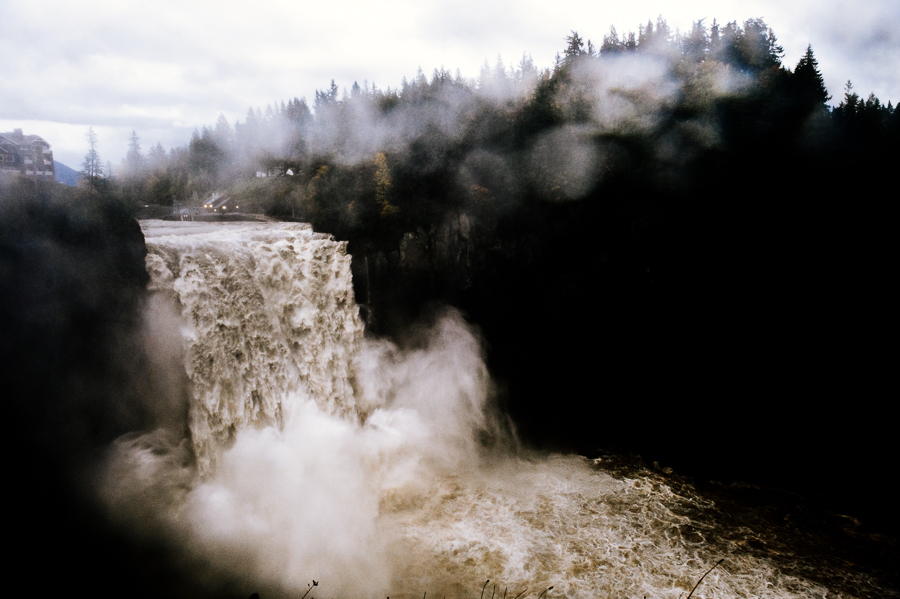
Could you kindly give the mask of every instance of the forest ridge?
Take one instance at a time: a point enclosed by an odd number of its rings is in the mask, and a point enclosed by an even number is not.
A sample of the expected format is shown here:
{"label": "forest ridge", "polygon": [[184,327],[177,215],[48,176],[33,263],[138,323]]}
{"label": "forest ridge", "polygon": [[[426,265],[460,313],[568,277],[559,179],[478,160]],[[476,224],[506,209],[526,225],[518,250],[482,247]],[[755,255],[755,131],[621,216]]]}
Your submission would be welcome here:
{"label": "forest ridge", "polygon": [[[552,68],[539,70],[527,55],[514,67],[484,65],[477,81],[436,69],[429,80],[422,71],[393,90],[365,82],[341,94],[336,84],[316,93],[312,108],[301,98],[248,112],[246,120],[231,126],[222,115],[215,125],[195,132],[188,146],[167,152],[157,143],[145,156],[134,133],[127,157],[113,177],[100,182],[107,192],[133,205],[183,203],[222,190],[271,215],[303,219],[341,238],[371,237],[375,230],[392,232],[378,243],[396,244],[403,232],[429,225],[447,212],[466,211],[499,215],[530,199],[557,201],[587,198],[619,177],[636,177],[670,191],[685,190],[692,166],[705,156],[752,158],[760,145],[777,146],[782,157],[797,152],[809,158],[812,152],[877,154],[897,136],[899,115],[872,95],[863,101],[848,84],[841,102],[833,109],[811,46],[792,70],[781,63],[783,52],[773,31],[759,18],[719,25],[696,21],[690,31],[675,35],[661,18],[621,37],[613,27],[598,46],[572,32]],[[280,175],[290,169],[296,176],[284,181],[254,181],[257,171]]]}
{"label": "forest ridge", "polygon": [[[312,111],[303,98],[248,112],[245,122],[230,125],[222,115],[214,126],[195,133],[187,148],[176,148],[167,153],[158,143],[144,156],[136,133],[132,138],[128,156],[116,173],[114,194],[134,203],[171,204],[173,197],[181,201],[228,187],[260,171],[275,174],[290,169],[308,183],[324,165],[333,162],[374,167],[379,151],[385,155],[389,169],[396,170],[416,143],[437,147],[445,160],[477,148],[507,156],[553,142],[540,139],[545,131],[577,127],[580,145],[594,145],[586,136],[656,134],[674,117],[678,122],[677,146],[731,146],[725,135],[734,123],[723,121],[723,108],[741,99],[768,102],[763,127],[778,119],[795,135],[847,133],[848,127],[868,136],[897,130],[894,109],[871,95],[863,101],[849,86],[838,106],[832,110],[811,46],[792,71],[781,63],[783,52],[772,30],[760,19],[706,26],[701,19],[686,34],[673,34],[662,17],[620,37],[612,27],[599,46],[573,32],[551,69],[538,70],[528,55],[508,70],[499,58],[493,69],[486,63],[476,81],[436,69],[430,80],[420,71],[414,79],[384,90],[365,82],[340,96],[336,84],[316,93]],[[601,177],[593,171],[571,189],[551,179],[542,186],[563,190],[551,196],[579,197]],[[295,215],[302,198],[307,190],[294,189]],[[290,213],[286,205],[270,205],[267,211]],[[368,195],[377,195],[373,179]],[[317,210],[310,204],[302,212]]]}

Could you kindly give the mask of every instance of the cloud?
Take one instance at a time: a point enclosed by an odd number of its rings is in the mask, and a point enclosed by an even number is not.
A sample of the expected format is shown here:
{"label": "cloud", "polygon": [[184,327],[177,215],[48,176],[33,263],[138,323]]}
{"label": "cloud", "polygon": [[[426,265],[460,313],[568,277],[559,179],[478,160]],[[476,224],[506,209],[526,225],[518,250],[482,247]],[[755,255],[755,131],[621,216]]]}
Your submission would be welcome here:
{"label": "cloud", "polygon": [[272,0],[251,7],[239,2],[162,2],[113,4],[99,0],[76,3],[52,2],[39,12],[19,3],[6,3],[0,10],[0,53],[16,57],[0,67],[5,94],[0,123],[63,123],[81,131],[77,134],[55,127],[65,138],[48,139],[67,156],[88,126],[111,129],[108,146],[101,135],[105,155],[115,164],[127,151],[127,135],[134,128],[144,140],[186,144],[192,128],[212,123],[221,112],[232,122],[244,118],[247,109],[298,96],[310,100],[333,79],[347,89],[355,81],[397,87],[404,76],[412,77],[420,65],[426,74],[441,66],[474,78],[485,59],[493,66],[499,53],[509,66],[528,51],[540,68],[550,66],[554,55],[565,47],[565,37],[573,29],[598,45],[613,24],[622,34],[662,14],[673,28],[687,29],[695,18],[725,22],[763,16],[785,46],[787,67],[796,64],[808,43],[812,43],[831,94],[839,98],[844,81],[852,79],[861,96],[873,91],[884,101],[900,101],[900,41],[900,8],[891,1],[849,5],[842,1],[784,3],[767,0],[740,3],[699,1],[663,6],[643,0],[625,6],[583,1],[561,5],[544,1],[513,3],[508,0],[421,3],[405,0],[371,3],[352,1],[308,5]]}

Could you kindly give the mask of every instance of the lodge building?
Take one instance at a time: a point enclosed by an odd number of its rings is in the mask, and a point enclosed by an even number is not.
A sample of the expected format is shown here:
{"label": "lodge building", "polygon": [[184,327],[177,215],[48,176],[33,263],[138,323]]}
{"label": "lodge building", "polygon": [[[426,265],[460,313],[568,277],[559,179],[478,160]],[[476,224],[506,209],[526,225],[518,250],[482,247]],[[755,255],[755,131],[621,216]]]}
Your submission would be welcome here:
{"label": "lodge building", "polygon": [[24,135],[22,129],[15,129],[11,132],[0,133],[0,173],[17,172],[29,177],[54,179],[55,175],[55,167],[51,145],[38,135]]}

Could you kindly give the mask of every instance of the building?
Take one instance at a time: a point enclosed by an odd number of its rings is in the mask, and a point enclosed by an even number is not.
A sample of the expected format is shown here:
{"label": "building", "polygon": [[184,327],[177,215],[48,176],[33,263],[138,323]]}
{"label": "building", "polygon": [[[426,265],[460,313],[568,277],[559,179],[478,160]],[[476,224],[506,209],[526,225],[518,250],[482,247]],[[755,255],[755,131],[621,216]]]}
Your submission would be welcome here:
{"label": "building", "polygon": [[24,135],[21,129],[14,129],[14,132],[0,133],[0,172],[18,172],[28,177],[55,179],[55,168],[51,145],[38,135]]}
{"label": "building", "polygon": [[213,193],[210,198],[204,201],[203,206],[206,213],[220,213],[224,214],[237,212],[239,206],[232,201],[232,199],[222,194],[217,193]]}

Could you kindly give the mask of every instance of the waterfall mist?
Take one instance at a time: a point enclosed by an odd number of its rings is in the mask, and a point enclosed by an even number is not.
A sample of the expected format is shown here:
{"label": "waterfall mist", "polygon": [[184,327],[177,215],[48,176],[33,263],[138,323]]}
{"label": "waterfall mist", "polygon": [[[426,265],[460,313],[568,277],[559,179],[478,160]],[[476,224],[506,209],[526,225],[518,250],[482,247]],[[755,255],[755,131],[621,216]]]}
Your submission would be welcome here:
{"label": "waterfall mist", "polygon": [[[312,232],[308,225],[187,226],[178,224],[144,226],[148,239],[156,355],[182,355],[190,380],[190,439],[181,439],[161,430],[119,438],[110,450],[101,494],[116,521],[141,529],[155,521],[155,534],[173,535],[196,551],[213,557],[226,570],[243,573],[249,587],[298,591],[313,578],[329,581],[329,589],[343,595],[377,595],[391,590],[393,565],[387,548],[401,540],[379,523],[379,505],[386,493],[429,484],[434,478],[474,467],[489,436],[499,442],[502,429],[488,410],[491,388],[478,337],[457,312],[445,311],[403,351],[387,341],[363,338],[344,245]],[[177,331],[184,337],[183,349],[164,345],[158,338],[171,339]]]}

